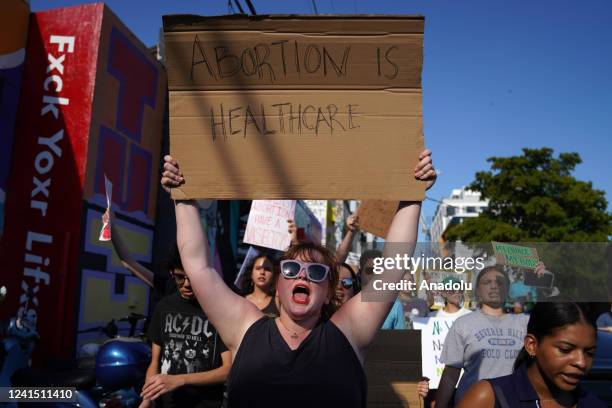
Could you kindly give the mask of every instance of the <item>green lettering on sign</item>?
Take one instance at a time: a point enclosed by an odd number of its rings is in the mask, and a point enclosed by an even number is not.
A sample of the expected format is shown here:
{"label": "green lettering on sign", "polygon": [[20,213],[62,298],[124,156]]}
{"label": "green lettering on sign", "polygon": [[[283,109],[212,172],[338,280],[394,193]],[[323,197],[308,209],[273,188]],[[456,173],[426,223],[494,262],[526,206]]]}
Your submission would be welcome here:
{"label": "green lettering on sign", "polygon": [[539,257],[535,248],[509,244],[493,242],[493,247],[498,263],[506,265],[520,267],[530,269],[534,269],[539,262]]}

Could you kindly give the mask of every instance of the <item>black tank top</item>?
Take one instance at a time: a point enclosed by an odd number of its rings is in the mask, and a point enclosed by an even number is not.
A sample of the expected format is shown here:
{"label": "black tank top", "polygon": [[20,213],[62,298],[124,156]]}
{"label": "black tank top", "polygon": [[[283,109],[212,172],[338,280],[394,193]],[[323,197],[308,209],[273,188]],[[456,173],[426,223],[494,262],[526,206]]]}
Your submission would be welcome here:
{"label": "black tank top", "polygon": [[260,311],[269,317],[278,317],[279,315],[279,311],[276,304],[275,298],[274,295],[271,299],[271,300],[267,306]]}
{"label": "black tank top", "polygon": [[253,324],[246,332],[232,365],[229,377],[229,408],[244,407],[366,407],[366,378],[362,366],[349,342],[342,332],[330,321],[321,322],[313,329],[296,350],[291,350],[281,335],[274,320],[264,316]]}

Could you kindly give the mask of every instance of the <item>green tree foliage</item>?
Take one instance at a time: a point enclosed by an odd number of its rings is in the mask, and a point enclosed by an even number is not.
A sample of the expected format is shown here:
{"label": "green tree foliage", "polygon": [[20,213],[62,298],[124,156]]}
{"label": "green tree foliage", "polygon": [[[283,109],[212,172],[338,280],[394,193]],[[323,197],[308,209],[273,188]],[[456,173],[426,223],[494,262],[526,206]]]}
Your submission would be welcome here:
{"label": "green tree foliage", "polygon": [[612,215],[607,210],[607,202],[603,191],[592,188],[592,183],[577,180],[570,174],[582,160],[577,153],[561,153],[556,159],[551,148],[532,149],[524,148],[523,155],[508,157],[492,157],[487,160],[491,163],[491,170],[476,173],[476,180],[468,187],[472,190],[480,192],[483,199],[489,199],[489,207],[476,218],[465,219],[463,223],[451,227],[445,235],[446,241],[483,242],[497,241],[506,242],[597,242],[608,241],[612,231]]}

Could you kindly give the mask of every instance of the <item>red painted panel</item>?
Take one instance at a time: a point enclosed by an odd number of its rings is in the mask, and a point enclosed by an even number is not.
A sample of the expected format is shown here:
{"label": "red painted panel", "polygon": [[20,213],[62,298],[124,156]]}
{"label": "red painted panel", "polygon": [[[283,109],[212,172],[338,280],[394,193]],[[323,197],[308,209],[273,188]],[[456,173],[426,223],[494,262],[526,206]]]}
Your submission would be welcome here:
{"label": "red painted panel", "polygon": [[21,100],[17,118],[13,165],[7,198],[5,235],[2,240],[0,252],[4,271],[2,279],[8,290],[8,296],[0,314],[2,318],[13,316],[26,306],[37,319],[37,326],[41,339],[36,348],[38,354],[64,355],[72,349],[76,299],[77,271],[83,190],[99,37],[103,10],[102,3],[31,14]]}

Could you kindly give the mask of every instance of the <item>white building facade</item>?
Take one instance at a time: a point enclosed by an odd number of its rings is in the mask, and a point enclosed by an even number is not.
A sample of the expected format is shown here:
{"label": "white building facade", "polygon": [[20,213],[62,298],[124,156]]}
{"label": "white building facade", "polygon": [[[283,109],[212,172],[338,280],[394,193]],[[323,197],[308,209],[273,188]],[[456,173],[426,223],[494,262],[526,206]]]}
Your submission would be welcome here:
{"label": "white building facade", "polygon": [[488,205],[488,200],[481,200],[479,192],[471,191],[463,187],[459,189],[453,189],[450,197],[444,198],[437,208],[431,224],[430,230],[431,242],[443,242],[443,235],[449,226],[461,223],[464,219],[468,218],[477,217]]}

